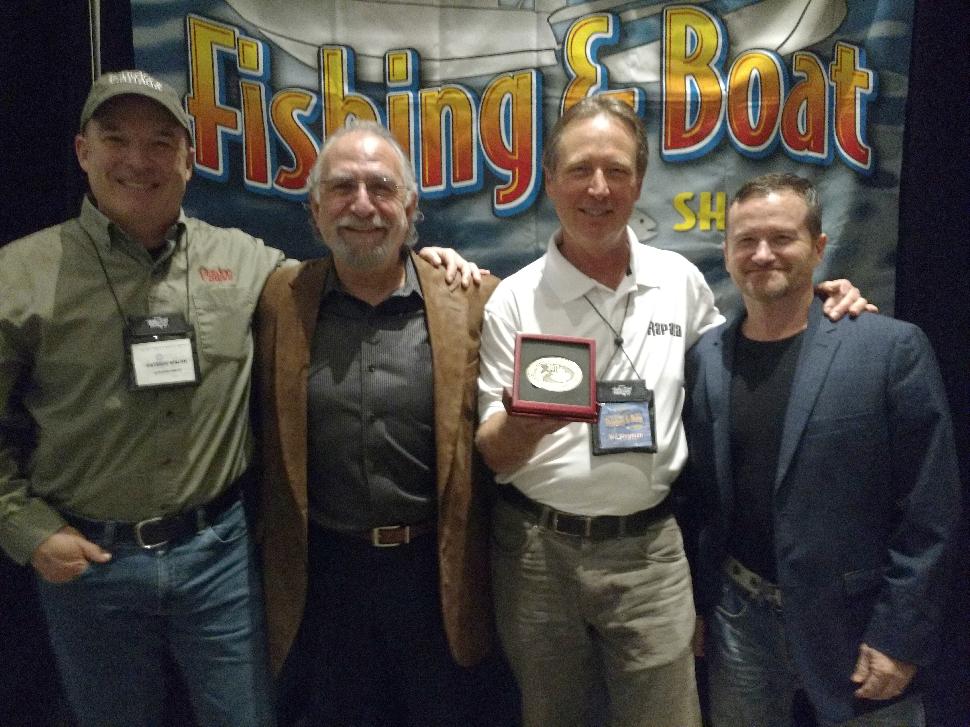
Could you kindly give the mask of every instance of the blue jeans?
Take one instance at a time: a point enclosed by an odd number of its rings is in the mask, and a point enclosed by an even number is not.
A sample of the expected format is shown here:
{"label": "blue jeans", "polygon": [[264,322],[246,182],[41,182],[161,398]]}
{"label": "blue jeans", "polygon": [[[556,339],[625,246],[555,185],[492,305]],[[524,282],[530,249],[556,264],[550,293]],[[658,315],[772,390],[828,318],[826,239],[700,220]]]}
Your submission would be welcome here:
{"label": "blue jeans", "polygon": [[98,543],[114,556],[107,564],[91,564],[76,580],[56,585],[37,578],[38,587],[65,692],[81,727],[148,727],[160,724],[163,711],[166,651],[180,670],[200,727],[262,727],[273,724],[264,630],[261,589],[241,501],[228,509],[215,524],[186,540],[151,551],[107,540]]}
{"label": "blue jeans", "polygon": [[[789,727],[792,722],[792,708],[795,692],[800,687],[799,678],[791,656],[781,610],[765,601],[752,598],[725,575],[720,601],[710,619],[706,648],[710,687],[711,716],[713,727]],[[820,727],[921,727],[925,722],[921,700],[917,695],[867,713],[846,722],[834,723],[819,719]]]}

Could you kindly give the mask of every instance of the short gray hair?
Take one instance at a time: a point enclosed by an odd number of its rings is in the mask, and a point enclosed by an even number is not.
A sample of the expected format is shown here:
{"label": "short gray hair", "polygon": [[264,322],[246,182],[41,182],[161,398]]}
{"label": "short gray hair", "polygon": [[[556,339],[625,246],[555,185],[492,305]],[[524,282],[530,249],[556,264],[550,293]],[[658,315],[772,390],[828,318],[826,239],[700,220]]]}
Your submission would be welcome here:
{"label": "short gray hair", "polygon": [[382,125],[372,121],[364,121],[356,120],[342,127],[328,136],[318,155],[308,176],[309,195],[318,202],[319,188],[325,158],[331,146],[341,138],[354,134],[367,134],[383,139],[393,150],[399,161],[400,172],[404,186],[409,195],[417,196],[417,183],[410,160],[394,136]]}
{"label": "short gray hair", "polygon": [[[328,136],[317,157],[308,176],[308,193],[314,202],[319,202],[319,189],[326,157],[332,145],[340,139],[353,134],[361,134],[374,136],[383,140],[392,148],[399,162],[399,171],[407,196],[404,202],[405,206],[418,198],[416,178],[410,160],[394,136],[384,126],[372,121],[353,120]],[[409,222],[409,227],[405,242],[408,247],[414,247],[418,240],[417,223],[423,219],[422,213],[416,208]],[[311,219],[311,225],[318,235],[315,220]]]}

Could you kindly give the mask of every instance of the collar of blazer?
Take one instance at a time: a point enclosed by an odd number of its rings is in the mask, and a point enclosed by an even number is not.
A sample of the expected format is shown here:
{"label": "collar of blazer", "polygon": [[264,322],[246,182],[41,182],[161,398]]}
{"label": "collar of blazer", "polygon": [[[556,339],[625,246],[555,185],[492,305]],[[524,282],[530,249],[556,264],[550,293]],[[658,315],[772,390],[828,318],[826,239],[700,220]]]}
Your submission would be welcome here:
{"label": "collar of blazer", "polygon": [[[838,338],[832,335],[838,324],[829,320],[823,313],[821,300],[817,296],[810,305],[808,322],[797,361],[784,422],[775,481],[776,489],[783,482],[828,372],[839,343]],[[715,349],[720,350],[722,366],[708,366],[706,388],[709,394],[709,405],[713,417],[714,435],[718,450],[716,458],[719,480],[729,483],[730,459],[726,455],[730,448],[729,414],[731,381],[738,329],[744,318],[744,311],[742,307],[730,315],[726,324],[719,329],[713,342]]]}

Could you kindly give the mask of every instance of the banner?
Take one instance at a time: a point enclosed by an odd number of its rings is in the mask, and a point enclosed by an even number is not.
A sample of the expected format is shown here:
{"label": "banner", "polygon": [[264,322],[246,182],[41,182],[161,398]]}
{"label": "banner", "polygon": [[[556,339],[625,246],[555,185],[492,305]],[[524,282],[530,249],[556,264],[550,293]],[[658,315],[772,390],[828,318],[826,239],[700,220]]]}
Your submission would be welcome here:
{"label": "banner", "polygon": [[829,243],[820,277],[848,277],[887,313],[893,308],[899,185],[913,9],[913,0],[710,0],[706,2],[519,0],[132,0],[136,64],[182,91],[195,131],[195,176],[186,199],[186,211],[220,225],[241,227],[299,259],[323,254],[305,209],[307,173],[325,137],[353,117],[376,120],[388,127],[410,155],[420,187],[421,243],[450,246],[499,275],[507,275],[542,254],[558,223],[542,191],[541,157],[544,137],[562,111],[590,93],[612,93],[632,105],[647,123],[650,148],[648,171],[631,225],[642,242],[680,252],[702,269],[723,308],[738,304],[720,254],[728,197],[749,177],[771,171],[790,171],[812,178],[821,191]]}

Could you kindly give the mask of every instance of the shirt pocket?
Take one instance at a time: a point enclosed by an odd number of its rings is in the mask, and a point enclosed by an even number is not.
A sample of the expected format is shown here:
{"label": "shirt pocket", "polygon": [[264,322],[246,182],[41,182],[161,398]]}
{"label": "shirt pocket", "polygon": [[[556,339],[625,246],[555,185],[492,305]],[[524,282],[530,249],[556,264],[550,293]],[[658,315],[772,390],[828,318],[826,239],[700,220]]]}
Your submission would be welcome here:
{"label": "shirt pocket", "polygon": [[212,287],[194,291],[193,296],[199,349],[202,355],[211,360],[242,359],[247,356],[251,347],[250,333],[252,314],[255,302],[253,293],[234,287]]}

